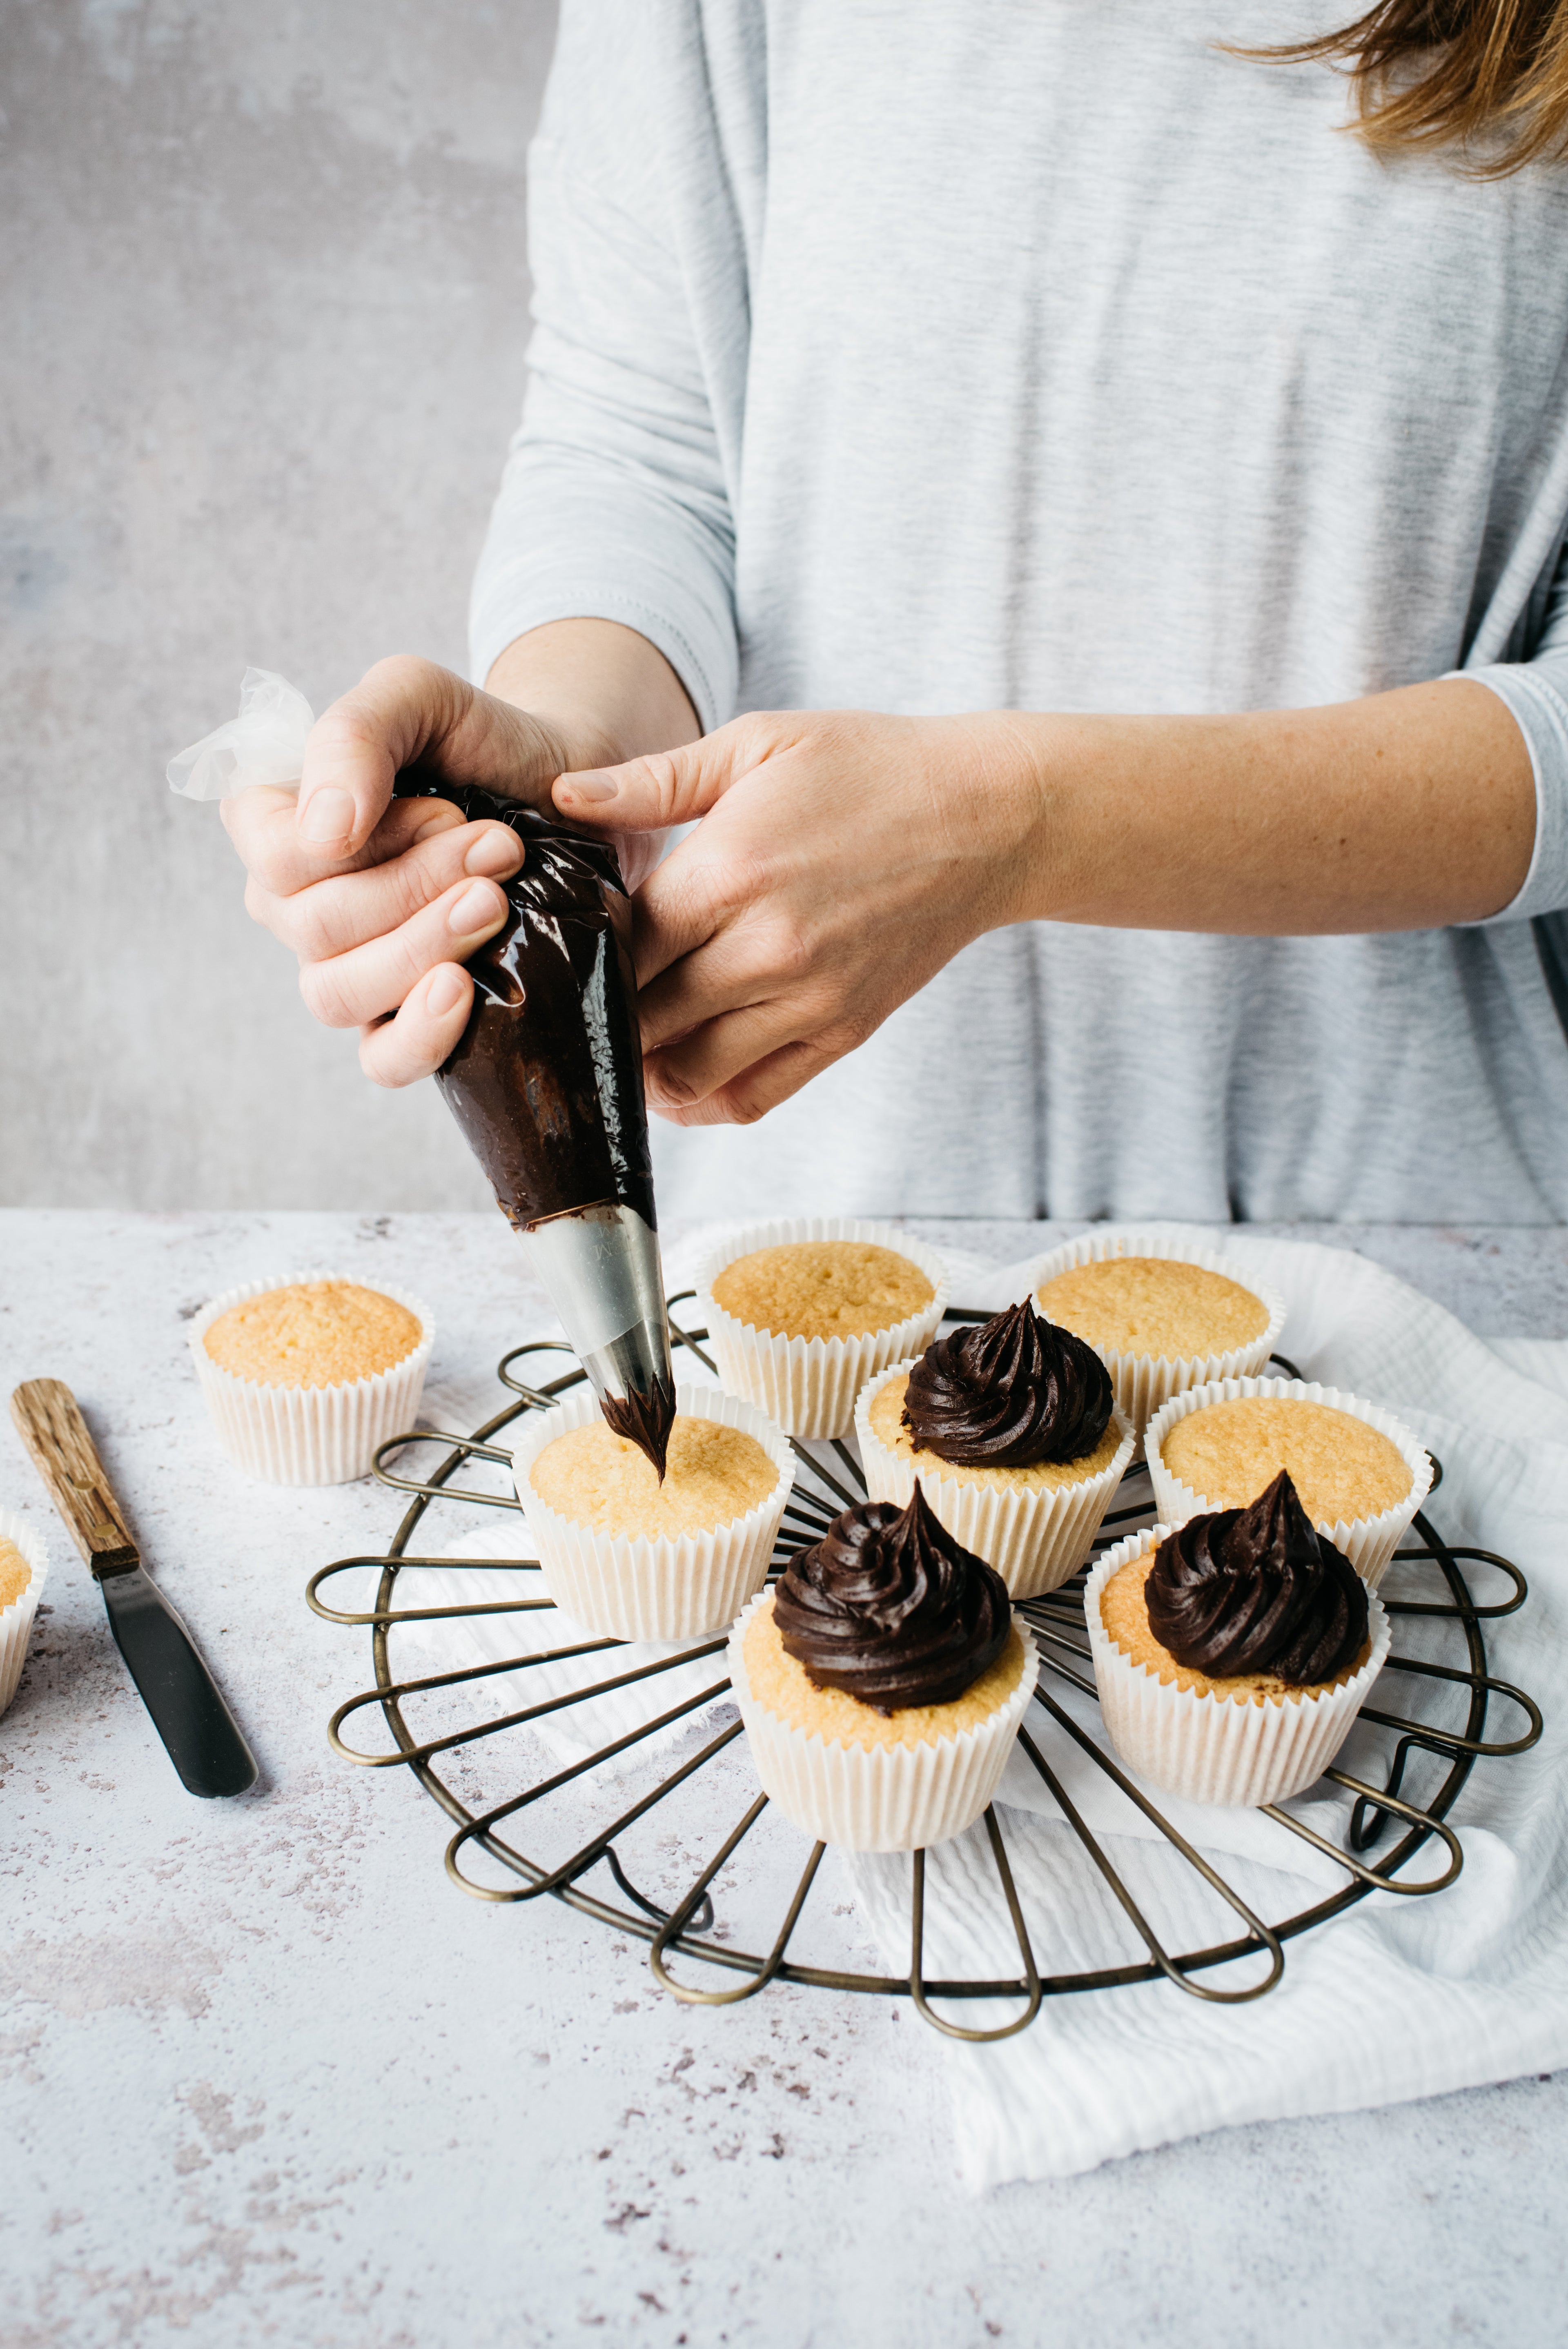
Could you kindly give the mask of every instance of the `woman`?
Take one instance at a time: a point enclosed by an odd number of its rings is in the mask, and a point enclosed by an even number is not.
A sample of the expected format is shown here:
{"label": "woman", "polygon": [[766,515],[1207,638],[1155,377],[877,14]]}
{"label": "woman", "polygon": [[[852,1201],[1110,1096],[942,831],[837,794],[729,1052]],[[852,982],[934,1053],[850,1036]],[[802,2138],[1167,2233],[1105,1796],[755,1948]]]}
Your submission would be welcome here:
{"label": "woman", "polygon": [[1568,1043],[1552,1006],[1549,917],[1568,904],[1568,0],[1384,0],[1347,32],[1319,6],[1204,0],[568,0],[530,176],[536,326],[527,401],[475,585],[472,650],[485,694],[420,662],[383,663],[319,722],[300,795],[226,802],[258,916],[296,949],[317,1015],[361,1027],[367,1071],[399,1085],[439,1066],[468,1015],[467,955],[499,926],[512,835],[386,799],[400,763],[538,797],[647,851],[665,826],[702,819],[638,892],[639,1002],[666,1210],[1538,1221],[1568,1217]]}

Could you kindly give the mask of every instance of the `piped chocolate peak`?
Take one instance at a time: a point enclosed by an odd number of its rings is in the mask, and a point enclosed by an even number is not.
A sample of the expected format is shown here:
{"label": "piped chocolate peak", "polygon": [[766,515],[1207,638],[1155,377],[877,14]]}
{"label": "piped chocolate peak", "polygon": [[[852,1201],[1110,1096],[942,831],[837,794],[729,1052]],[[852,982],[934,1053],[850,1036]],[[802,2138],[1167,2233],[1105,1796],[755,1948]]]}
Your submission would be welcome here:
{"label": "piped chocolate peak", "polygon": [[1100,1355],[1077,1336],[1047,1321],[1027,1299],[981,1324],[967,1326],[932,1343],[909,1372],[902,1418],[917,1446],[955,1464],[1017,1467],[1076,1460],[1096,1450],[1114,1408],[1111,1380]]}
{"label": "piped chocolate peak", "polygon": [[1305,1514],[1288,1472],[1282,1470],[1262,1495],[1246,1506],[1197,1516],[1160,1542],[1144,1588],[1150,1629],[1178,1663],[1213,1678],[1271,1673],[1291,1687],[1314,1686],[1335,1679],[1356,1657],[1366,1639],[1369,1616],[1366,1587],[1345,1554],[1319,1535]]}
{"label": "piped chocolate peak", "polygon": [[665,1479],[669,1444],[675,1416],[675,1401],[672,1392],[661,1382],[656,1382],[649,1392],[631,1392],[622,1396],[601,1395],[600,1407],[604,1420],[614,1433],[638,1445],[656,1469],[660,1485]]}
{"label": "piped chocolate peak", "polygon": [[932,1514],[918,1484],[907,1508],[872,1500],[841,1513],[819,1542],[793,1558],[774,1590],[774,1609],[783,1645],[815,1685],[849,1694],[881,1713],[954,1702],[1001,1656],[1012,1631],[1007,1588],[994,1569],[963,1548]]}

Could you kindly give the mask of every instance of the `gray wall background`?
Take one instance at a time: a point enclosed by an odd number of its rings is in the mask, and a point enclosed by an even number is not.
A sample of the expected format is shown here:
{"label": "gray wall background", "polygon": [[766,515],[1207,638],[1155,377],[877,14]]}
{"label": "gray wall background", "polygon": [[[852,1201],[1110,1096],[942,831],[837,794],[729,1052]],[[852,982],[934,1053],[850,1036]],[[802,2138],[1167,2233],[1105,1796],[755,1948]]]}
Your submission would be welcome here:
{"label": "gray wall background", "polygon": [[233,712],[247,662],[282,670],[320,708],[384,653],[414,649],[461,667],[468,580],[521,394],[527,314],[523,166],[554,36],[555,0],[326,0],[259,7],[234,0],[0,0],[0,787],[5,814],[0,1201],[12,1205],[392,1208],[483,1206],[489,1195],[431,1086],[384,1094],[359,1077],[353,1038],[318,1030],[299,1003],[292,959],[244,916],[241,876],[214,808],[175,800],[161,777],[166,758]]}

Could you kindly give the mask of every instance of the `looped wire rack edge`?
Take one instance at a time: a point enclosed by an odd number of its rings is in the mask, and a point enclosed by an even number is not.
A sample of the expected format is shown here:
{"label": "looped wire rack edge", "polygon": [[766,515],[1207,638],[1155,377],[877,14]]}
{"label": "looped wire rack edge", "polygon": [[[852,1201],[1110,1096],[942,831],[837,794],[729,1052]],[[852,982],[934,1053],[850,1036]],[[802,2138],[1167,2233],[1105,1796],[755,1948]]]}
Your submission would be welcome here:
{"label": "looped wire rack edge", "polygon": [[[1368,1705],[1358,1717],[1392,1735],[1381,1785],[1331,1769],[1325,1776],[1354,1797],[1345,1845],[1338,1848],[1279,1806],[1264,1814],[1345,1872],[1344,1888],[1272,1923],[1259,1917],[1052,1692],[1054,1682],[1096,1698],[1082,1602],[1088,1561],[1063,1588],[1017,1608],[1034,1633],[1042,1663],[1035,1704],[1018,1733],[1020,1744],[1146,1956],[1054,1976],[1038,1971],[998,1810],[984,1813],[987,1847],[1017,1946],[1019,1971],[992,1979],[929,1980],[924,1973],[926,1854],[911,1856],[909,1972],[887,1976],[805,1962],[789,1954],[825,1855],[821,1843],[776,1886],[778,1927],[766,1951],[746,1951],[715,1937],[714,1888],[768,1806],[760,1792],[669,1909],[637,1889],[616,1843],[744,1734],[738,1720],[723,1727],[553,1866],[529,1855],[500,1830],[506,1821],[727,1694],[723,1633],[625,1673],[617,1671],[609,1639],[400,1681],[392,1671],[388,1636],[392,1627],[548,1609],[537,1561],[411,1555],[408,1544],[434,1503],[518,1511],[516,1499],[451,1483],[470,1457],[510,1466],[511,1453],[491,1440],[526,1412],[547,1406],[585,1377],[561,1341],[537,1340],[504,1356],[497,1376],[516,1398],[466,1437],[418,1430],[379,1447],[374,1474],[413,1498],[386,1552],[334,1560],[309,1578],[306,1600],[325,1621],[370,1630],[374,1686],[337,1709],[327,1736],[339,1757],[369,1767],[405,1766],[457,1826],[445,1856],[452,1880],[479,1899],[518,1903],[546,1894],[649,1946],[655,1980],[684,2002],[727,2005],[774,1982],[909,1999],[924,2020],[950,2037],[993,2041],[1026,2028],[1046,1998],[1161,1980],[1208,2002],[1241,2003],[1264,1995],[1283,1977],[1285,1944],[1376,1892],[1418,1897],[1445,1889],[1462,1868],[1462,1845],[1447,1817],[1476,1764],[1522,1754],[1541,1736],[1542,1714],[1530,1696],[1489,1674],[1483,1624],[1521,1608],[1528,1589],[1520,1568],[1494,1553],[1444,1542],[1423,1512],[1412,1521],[1419,1547],[1399,1550],[1394,1562],[1431,1575],[1431,1599],[1383,1599],[1389,1614],[1452,1624],[1464,1649],[1462,1665],[1391,1654],[1385,1673],[1469,1692],[1463,1731]],[[701,1692],[505,1799],[476,1810],[434,1766],[439,1758],[541,1717],[711,1657],[712,1679]],[[1233,1916],[1238,1929],[1210,1946],[1172,1952],[1165,1947],[1101,1839],[1074,1805],[1058,1772],[1066,1740],[1097,1766]],[[410,1700],[602,1651],[606,1669],[584,1689],[421,1740],[404,1714]],[[794,1448],[800,1467],[770,1568],[770,1578],[865,1489],[856,1455],[841,1442]],[[524,1597],[463,1605],[394,1608],[400,1576],[454,1566],[521,1576]],[[1147,1473],[1139,1463],[1129,1473],[1095,1546],[1099,1552],[1153,1513],[1149,1500],[1128,1496]],[[339,1575],[380,1569],[373,1609],[344,1612],[319,1595]],[[937,2001],[1014,2000],[1018,2008],[992,2028],[972,2028],[934,2010]],[[382,1464],[405,1447],[433,1443],[452,1447],[426,1482],[403,1476]],[[379,1705],[394,1749],[366,1754],[341,1734],[350,1717]],[[1418,1805],[1402,1792],[1413,1756],[1446,1764],[1440,1785]],[[514,1368],[528,1357],[564,1353],[575,1366],[541,1385],[526,1382]],[[704,1330],[684,1330],[675,1311],[693,1291],[670,1299],[671,1337],[711,1370]],[[1523,1733],[1489,1740],[1485,1733],[1493,1700],[1508,1700],[1524,1717]],[[1262,1961],[1262,1976],[1233,1988],[1207,1978],[1247,1956]],[[677,1958],[740,1980],[700,1988],[674,1974]],[[471,1846],[513,1882],[483,1885],[463,1871]],[[1502,1577],[1505,1595],[1478,1604],[1466,1567]],[[1379,1866],[1364,1855],[1397,1828],[1405,1830]],[[1404,1871],[1431,1844],[1436,1865],[1415,1879]],[[950,1308],[947,1321],[984,1319],[977,1309]]]}

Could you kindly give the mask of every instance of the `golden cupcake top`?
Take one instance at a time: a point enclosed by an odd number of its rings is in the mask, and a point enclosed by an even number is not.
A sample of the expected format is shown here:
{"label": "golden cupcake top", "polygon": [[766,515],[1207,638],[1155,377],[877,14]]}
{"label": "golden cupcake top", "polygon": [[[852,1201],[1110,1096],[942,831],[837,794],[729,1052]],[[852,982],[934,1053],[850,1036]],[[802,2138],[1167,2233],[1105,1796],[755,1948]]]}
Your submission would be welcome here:
{"label": "golden cupcake top", "polygon": [[0,1537],[0,1609],[15,1604],[27,1589],[33,1578],[33,1569],[17,1546],[7,1538]]}
{"label": "golden cupcake top", "polygon": [[1133,1256],[1109,1257],[1073,1267],[1044,1283],[1035,1295],[1045,1316],[1101,1350],[1178,1361],[1228,1353],[1262,1336],[1270,1321],[1269,1309],[1251,1289],[1207,1268],[1170,1258]]}
{"label": "golden cupcake top", "polygon": [[762,1444],[744,1431],[678,1412],[671,1428],[662,1485],[644,1452],[598,1420],[559,1435],[544,1447],[528,1471],[528,1484],[540,1500],[565,1519],[604,1535],[663,1539],[716,1530],[764,1502],[774,1490],[780,1474]]}
{"label": "golden cupcake top", "polygon": [[1114,1416],[1091,1451],[1071,1461],[1035,1461],[1021,1466],[953,1463],[917,1444],[903,1418],[909,1373],[901,1372],[888,1380],[872,1400],[868,1416],[871,1431],[890,1453],[911,1461],[918,1474],[946,1478],[987,1489],[1049,1492],[1095,1477],[1111,1465],[1121,1441],[1121,1432]]}
{"label": "golden cupcake top", "polygon": [[1354,1415],[1318,1402],[1295,1398],[1258,1396],[1207,1404],[1179,1419],[1162,1439],[1159,1451],[1167,1470],[1216,1509],[1243,1506],[1262,1494],[1282,1470],[1287,1471],[1307,1516],[1314,1524],[1351,1523],[1378,1516],[1408,1497],[1412,1473],[1398,1447],[1386,1435]]}
{"label": "golden cupcake top", "polygon": [[774,1336],[829,1339],[859,1337],[892,1328],[926,1309],[936,1297],[933,1284],[912,1260],[885,1247],[860,1241],[827,1240],[785,1243],[750,1252],[726,1266],[711,1285],[714,1300],[725,1313],[742,1323]]}
{"label": "golden cupcake top", "polygon": [[412,1311],[379,1291],[342,1279],[320,1279],[272,1288],[226,1309],[203,1333],[204,1349],[219,1368],[244,1381],[265,1386],[316,1388],[348,1383],[391,1370],[422,1341],[422,1325]]}

